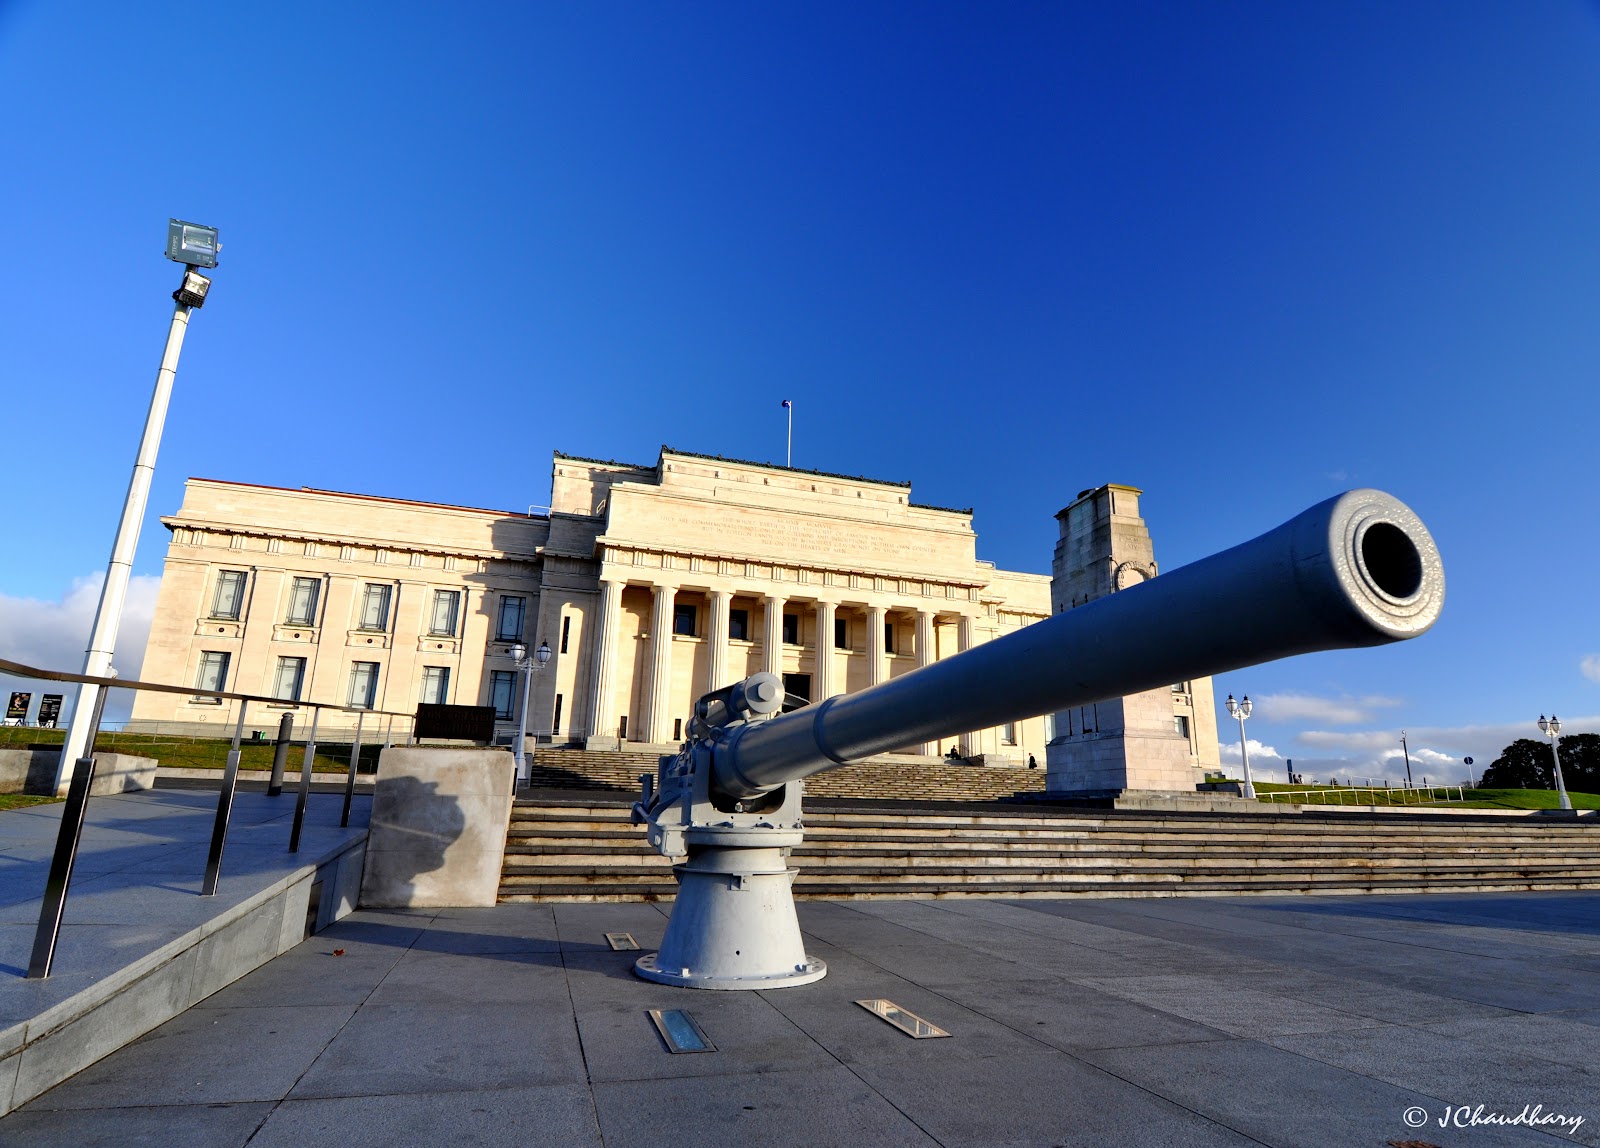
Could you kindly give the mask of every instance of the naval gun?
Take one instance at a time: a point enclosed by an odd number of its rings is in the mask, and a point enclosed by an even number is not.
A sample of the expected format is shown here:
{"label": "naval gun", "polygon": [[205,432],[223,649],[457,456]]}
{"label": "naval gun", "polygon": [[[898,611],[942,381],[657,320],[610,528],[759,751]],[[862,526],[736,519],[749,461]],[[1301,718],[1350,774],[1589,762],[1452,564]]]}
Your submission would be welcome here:
{"label": "naval gun", "polygon": [[1365,488],[1330,498],[1253,540],[853,694],[835,696],[780,715],[785,691],[776,675],[763,672],[705,695],[696,703],[682,750],[644,778],[632,819],[646,824],[649,844],[673,861],[679,890],[660,949],[637,960],[635,973],[655,982],[704,989],[764,989],[808,984],[826,975],[825,963],[806,955],[793,902],[789,853],[803,840],[802,789],[806,777],[904,747],[1308,652],[1380,645],[1415,637],[1435,623],[1443,603],[1445,578],[1437,548],[1421,520],[1399,499]]}

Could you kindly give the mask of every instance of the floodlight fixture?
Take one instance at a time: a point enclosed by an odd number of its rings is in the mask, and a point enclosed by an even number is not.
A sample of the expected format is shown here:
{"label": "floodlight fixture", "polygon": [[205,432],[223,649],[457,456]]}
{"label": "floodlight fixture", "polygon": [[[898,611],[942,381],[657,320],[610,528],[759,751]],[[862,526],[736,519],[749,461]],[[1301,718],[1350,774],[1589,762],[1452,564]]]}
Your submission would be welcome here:
{"label": "floodlight fixture", "polygon": [[168,259],[194,267],[215,268],[221,248],[216,228],[170,218],[166,255]]}
{"label": "floodlight fixture", "polygon": [[185,273],[182,284],[173,294],[173,299],[184,306],[196,308],[203,306],[211,283],[210,279],[189,268]]}

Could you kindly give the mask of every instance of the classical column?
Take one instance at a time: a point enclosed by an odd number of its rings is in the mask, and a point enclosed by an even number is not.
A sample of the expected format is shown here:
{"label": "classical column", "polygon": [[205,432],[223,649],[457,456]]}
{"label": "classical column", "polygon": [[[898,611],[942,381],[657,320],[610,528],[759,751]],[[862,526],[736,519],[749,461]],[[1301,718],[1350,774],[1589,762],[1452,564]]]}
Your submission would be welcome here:
{"label": "classical column", "polygon": [[783,673],[782,628],[783,611],[786,601],[784,597],[776,595],[767,595],[764,599],[764,619],[765,669],[781,678]]}
{"label": "classical column", "polygon": [[676,587],[668,585],[654,585],[651,621],[649,675],[646,685],[647,707],[639,737],[646,742],[664,743],[670,739],[671,729],[669,710],[673,608]]}
{"label": "classical column", "polygon": [[710,692],[728,684],[727,654],[731,593],[714,589],[708,593],[709,605],[708,631],[706,635],[708,642],[708,679],[702,693]]}
{"label": "classical column", "polygon": [[[918,668],[930,665],[935,659],[934,645],[935,637],[934,615],[930,611],[918,610],[916,616],[916,654]],[[939,742],[927,742],[920,745],[917,752],[926,756],[935,756],[939,754]]]}
{"label": "classical column", "polygon": [[834,683],[834,643],[835,603],[819,601],[816,605],[816,647],[815,660],[816,680],[813,686],[812,699],[819,702],[839,692]]}
{"label": "classical column", "polygon": [[[973,648],[977,642],[976,618],[962,614],[958,623],[958,653],[964,653]],[[958,741],[958,752],[964,757],[971,757],[981,752],[981,737],[979,731],[970,731],[960,735]]]}
{"label": "classical column", "polygon": [[869,606],[866,611],[868,633],[866,647],[869,671],[868,680],[870,685],[877,685],[887,680],[884,646],[885,642],[886,609],[880,606]]}
{"label": "classical column", "polygon": [[598,615],[596,622],[592,655],[594,663],[589,711],[590,737],[614,737],[616,733],[616,717],[614,712],[616,649],[620,623],[620,613],[623,584],[615,581],[601,581]]}

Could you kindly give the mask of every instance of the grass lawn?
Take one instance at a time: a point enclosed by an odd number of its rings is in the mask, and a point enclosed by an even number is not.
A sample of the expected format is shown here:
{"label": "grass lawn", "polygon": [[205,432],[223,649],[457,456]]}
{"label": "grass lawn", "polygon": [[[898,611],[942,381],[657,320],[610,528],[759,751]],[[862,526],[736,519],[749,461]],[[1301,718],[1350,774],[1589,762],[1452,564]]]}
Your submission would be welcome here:
{"label": "grass lawn", "polygon": [[[221,769],[225,766],[231,740],[183,738],[157,734],[102,733],[95,743],[98,751],[127,753],[154,758],[165,767]],[[0,747],[53,747],[62,744],[66,731],[17,727],[0,727]],[[348,771],[351,744],[319,741],[313,765],[314,773],[343,773]],[[274,751],[273,742],[241,741],[241,768],[270,770]],[[359,768],[362,773],[375,773],[382,743],[363,744]],[[296,743],[290,749],[287,772],[299,774],[304,757],[304,744]]]}
{"label": "grass lawn", "polygon": [[[1470,799],[1463,803],[1448,803],[1452,805],[1476,808],[1533,809],[1559,809],[1559,798],[1556,790],[1532,789],[1476,789],[1467,791]],[[1568,791],[1573,809],[1600,809],[1600,795]]]}
{"label": "grass lawn", "polygon": [[64,799],[51,796],[19,794],[0,794],[0,810],[8,810],[56,802]]}

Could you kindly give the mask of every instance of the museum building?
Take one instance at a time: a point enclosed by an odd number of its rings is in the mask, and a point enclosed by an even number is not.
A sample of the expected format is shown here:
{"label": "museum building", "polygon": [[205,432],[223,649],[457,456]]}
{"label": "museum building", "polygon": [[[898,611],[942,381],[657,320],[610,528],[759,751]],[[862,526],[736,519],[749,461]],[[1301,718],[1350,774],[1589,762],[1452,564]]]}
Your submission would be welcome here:
{"label": "museum building", "polygon": [[[276,698],[250,712],[248,726],[268,732],[305,702],[411,713],[419,702],[494,706],[499,741],[513,741],[523,694],[511,647],[549,645],[549,662],[533,674],[527,729],[539,742],[607,749],[674,749],[698,696],[761,670],[779,674],[794,705],[857,691],[1028,625],[1052,613],[1052,577],[1000,570],[977,558],[971,511],[915,504],[909,485],[694,454],[663,447],[654,466],[555,455],[548,514],[496,511],[337,492],[191,478],[178,513],[161,520],[172,534],[141,678]],[[1118,742],[1120,731],[1077,711],[1008,724],[906,749],[929,758],[955,752],[990,765],[1044,762],[1049,741]],[[1164,747],[1198,769],[1217,761],[1209,682],[1179,684],[1158,703]],[[236,719],[235,701],[140,691],[130,728],[222,733]],[[319,728],[338,737],[354,727],[352,714],[325,710]],[[1110,491],[1131,492],[1137,527],[1137,490],[1119,486],[1082,494],[1073,507],[1108,502]],[[1071,506],[1061,514],[1063,539],[1083,533],[1076,523]]]}

